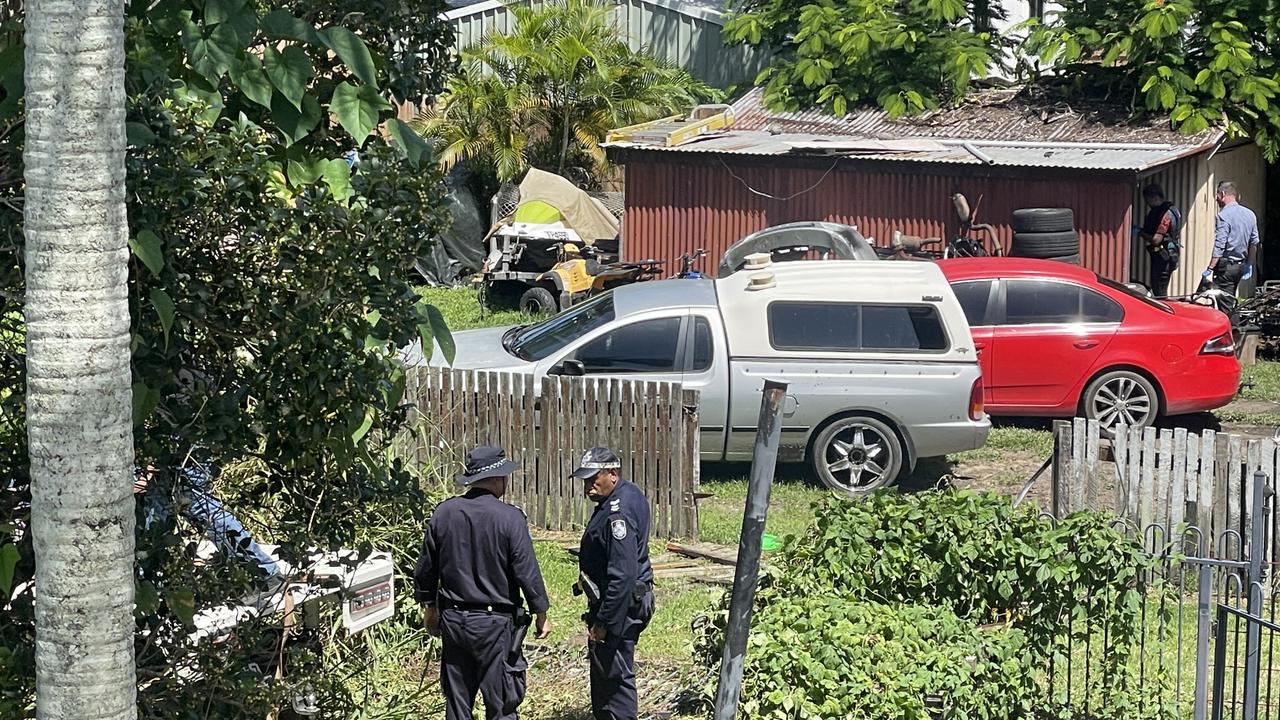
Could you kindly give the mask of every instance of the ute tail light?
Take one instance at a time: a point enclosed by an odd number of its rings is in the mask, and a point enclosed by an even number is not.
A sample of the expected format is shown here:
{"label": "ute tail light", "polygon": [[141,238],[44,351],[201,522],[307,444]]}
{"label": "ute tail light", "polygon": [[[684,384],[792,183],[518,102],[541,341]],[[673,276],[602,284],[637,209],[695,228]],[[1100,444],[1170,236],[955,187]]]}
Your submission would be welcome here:
{"label": "ute tail light", "polygon": [[978,421],[982,419],[984,414],[984,385],[983,380],[980,376],[973,384],[969,404],[969,416],[971,420]]}
{"label": "ute tail light", "polygon": [[1200,352],[1201,355],[1225,355],[1234,356],[1236,350],[1233,336],[1230,330],[1207,341],[1202,348]]}

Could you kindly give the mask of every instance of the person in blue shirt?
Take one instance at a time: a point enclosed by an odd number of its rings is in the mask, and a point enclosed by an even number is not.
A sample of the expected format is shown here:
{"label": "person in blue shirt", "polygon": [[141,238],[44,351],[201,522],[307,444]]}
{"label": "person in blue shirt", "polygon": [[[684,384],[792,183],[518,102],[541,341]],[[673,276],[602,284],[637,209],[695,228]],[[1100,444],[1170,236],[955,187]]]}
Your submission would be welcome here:
{"label": "person in blue shirt", "polygon": [[587,451],[572,476],[584,484],[584,494],[597,505],[584,531],[579,554],[580,578],[575,592],[587,595],[588,610],[582,617],[588,626],[592,714],[595,720],[636,720],[638,712],[634,657],[636,642],[654,614],[653,576],[648,549],[650,522],[649,504],[641,490],[633,483],[619,477],[621,462],[612,450],[601,446]]}
{"label": "person in blue shirt", "polygon": [[446,702],[445,720],[471,720],[477,691],[484,697],[487,720],[515,720],[525,693],[527,664],[520,647],[527,624],[520,597],[536,616],[536,636],[542,640],[550,635],[549,603],[526,518],[521,510],[502,501],[508,477],[520,467],[497,446],[481,446],[468,453],[465,470],[455,481],[468,489],[463,495],[445,500],[435,508],[424,534],[421,554],[414,572],[415,600],[423,604],[428,633],[442,637],[441,683]]}
{"label": "person in blue shirt", "polygon": [[1224,293],[1220,309],[1228,313],[1234,308],[1237,289],[1240,281],[1251,278],[1259,240],[1256,214],[1239,203],[1239,193],[1234,183],[1222,180],[1217,186],[1215,197],[1220,209],[1216,219],[1214,244],[1211,259],[1203,277]]}

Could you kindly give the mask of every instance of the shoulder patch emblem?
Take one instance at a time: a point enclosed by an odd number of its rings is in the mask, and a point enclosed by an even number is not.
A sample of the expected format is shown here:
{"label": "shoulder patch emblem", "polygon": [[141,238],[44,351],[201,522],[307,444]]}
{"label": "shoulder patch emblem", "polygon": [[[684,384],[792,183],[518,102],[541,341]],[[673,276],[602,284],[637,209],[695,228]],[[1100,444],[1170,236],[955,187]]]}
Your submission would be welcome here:
{"label": "shoulder patch emblem", "polygon": [[620,540],[627,538],[627,525],[625,519],[618,518],[611,521],[611,529],[612,535],[615,539]]}

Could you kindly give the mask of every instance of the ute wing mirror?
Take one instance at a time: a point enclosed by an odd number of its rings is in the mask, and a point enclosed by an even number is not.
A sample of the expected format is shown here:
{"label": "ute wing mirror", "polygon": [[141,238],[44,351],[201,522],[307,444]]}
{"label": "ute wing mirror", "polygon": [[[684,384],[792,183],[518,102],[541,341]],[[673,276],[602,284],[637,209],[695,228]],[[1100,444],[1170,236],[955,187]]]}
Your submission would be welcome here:
{"label": "ute wing mirror", "polygon": [[572,359],[567,359],[558,363],[548,370],[548,375],[570,377],[581,377],[586,375],[585,366],[580,360]]}

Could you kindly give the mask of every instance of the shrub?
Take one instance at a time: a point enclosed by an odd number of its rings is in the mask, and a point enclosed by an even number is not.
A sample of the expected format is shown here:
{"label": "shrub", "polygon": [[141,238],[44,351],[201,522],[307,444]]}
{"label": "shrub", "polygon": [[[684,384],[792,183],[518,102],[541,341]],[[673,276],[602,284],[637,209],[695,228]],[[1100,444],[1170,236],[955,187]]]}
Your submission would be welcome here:
{"label": "shrub", "polygon": [[[939,708],[926,708],[926,696],[937,696],[950,717],[998,718],[1031,716],[1031,698],[1049,698],[1049,665],[1065,666],[1075,641],[1088,639],[1104,650],[1095,655],[1100,680],[1069,703],[1086,700],[1112,718],[1150,709],[1137,694],[1129,665],[1138,647],[1145,581],[1154,577],[1155,561],[1102,514],[1080,513],[1057,522],[991,493],[934,492],[903,496],[890,491],[855,504],[831,497],[815,504],[815,522],[799,537],[789,539],[780,558],[762,581],[748,653],[742,705],[749,717],[922,717]],[[720,660],[728,597],[699,637],[696,652],[709,668]]]}

